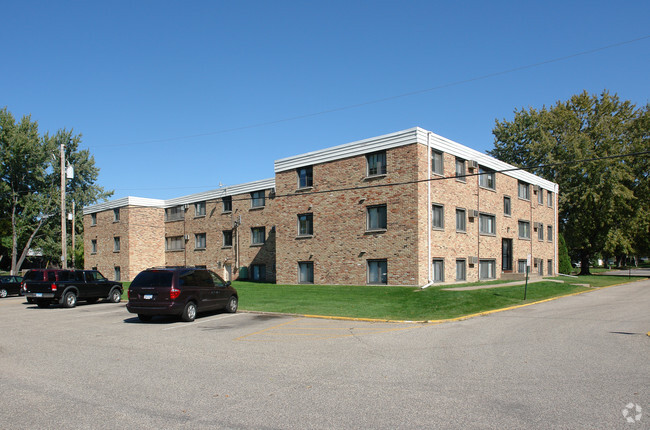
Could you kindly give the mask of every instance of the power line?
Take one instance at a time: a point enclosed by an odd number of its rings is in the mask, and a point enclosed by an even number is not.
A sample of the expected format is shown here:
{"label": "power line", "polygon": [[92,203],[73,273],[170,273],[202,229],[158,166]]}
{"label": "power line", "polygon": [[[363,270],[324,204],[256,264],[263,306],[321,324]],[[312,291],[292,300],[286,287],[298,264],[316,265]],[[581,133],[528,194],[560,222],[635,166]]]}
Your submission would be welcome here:
{"label": "power line", "polygon": [[142,145],[156,143],[162,143],[180,140],[217,135],[256,128],[313,117],[370,105],[376,104],[456,86],[504,75],[524,70],[530,69],[579,57],[637,42],[650,38],[650,34],[641,37],[611,44],[555,58],[482,75],[466,79],[451,82],[432,87],[363,102],[286,118],[219,130],[211,132],[144,141],[119,144],[95,145],[94,148],[111,147],[118,147],[136,145]]}

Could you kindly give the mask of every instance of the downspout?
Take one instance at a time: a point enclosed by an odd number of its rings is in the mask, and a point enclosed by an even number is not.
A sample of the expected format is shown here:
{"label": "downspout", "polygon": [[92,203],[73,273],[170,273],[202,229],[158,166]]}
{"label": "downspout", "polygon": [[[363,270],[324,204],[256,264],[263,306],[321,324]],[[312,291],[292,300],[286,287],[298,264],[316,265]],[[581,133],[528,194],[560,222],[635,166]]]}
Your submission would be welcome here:
{"label": "downspout", "polygon": [[427,260],[428,272],[428,282],[420,289],[425,289],[433,284],[432,273],[431,236],[431,178],[431,149],[430,138],[431,132],[427,132],[427,162],[428,170],[427,193],[427,240],[428,256]]}

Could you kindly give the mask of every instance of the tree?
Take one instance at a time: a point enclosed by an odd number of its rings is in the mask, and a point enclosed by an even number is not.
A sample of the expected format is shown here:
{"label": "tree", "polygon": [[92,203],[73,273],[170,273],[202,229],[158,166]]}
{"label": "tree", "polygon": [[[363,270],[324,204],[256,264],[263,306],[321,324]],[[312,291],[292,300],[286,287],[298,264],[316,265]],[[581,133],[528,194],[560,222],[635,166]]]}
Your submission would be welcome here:
{"label": "tree", "polygon": [[[65,185],[71,198],[65,200],[71,204],[72,200],[80,208],[112,195],[95,184],[99,171],[94,165],[94,160],[87,150],[78,151],[78,146],[81,141],[81,135],[73,135],[72,131],[60,130],[53,136],[39,137],[38,124],[26,115],[17,124],[14,117],[6,108],[0,109],[0,208],[4,228],[0,230],[3,246],[11,252],[11,273],[16,274],[20,269],[31,247],[48,248],[48,244],[57,245],[60,251],[60,225],[56,227],[62,211],[60,205],[60,173],[59,146],[64,143],[66,160],[75,167],[75,178]],[[63,208],[65,214],[69,208]]]}
{"label": "tree", "polygon": [[571,253],[581,261],[581,274],[589,274],[589,260],[602,252],[633,252],[635,239],[639,232],[648,229],[648,217],[641,215],[649,210],[647,197],[643,196],[648,184],[647,156],[613,158],[622,155],[649,150],[648,107],[638,108],[629,101],[623,101],[605,91],[599,96],[591,96],[586,92],[574,96],[565,102],[559,101],[550,108],[516,110],[513,121],[497,121],[493,133],[495,137],[494,148],[489,154],[499,159],[521,167],[529,166],[529,171],[559,184],[559,224]]}

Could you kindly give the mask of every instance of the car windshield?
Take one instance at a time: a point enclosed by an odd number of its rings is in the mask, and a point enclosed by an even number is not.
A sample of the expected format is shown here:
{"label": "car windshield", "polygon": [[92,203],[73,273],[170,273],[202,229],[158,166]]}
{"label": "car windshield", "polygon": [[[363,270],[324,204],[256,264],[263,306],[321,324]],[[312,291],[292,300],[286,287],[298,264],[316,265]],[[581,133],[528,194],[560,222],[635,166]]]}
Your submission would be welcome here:
{"label": "car windshield", "polygon": [[136,287],[171,287],[172,283],[173,273],[168,271],[145,271],[138,274],[131,284],[131,288]]}

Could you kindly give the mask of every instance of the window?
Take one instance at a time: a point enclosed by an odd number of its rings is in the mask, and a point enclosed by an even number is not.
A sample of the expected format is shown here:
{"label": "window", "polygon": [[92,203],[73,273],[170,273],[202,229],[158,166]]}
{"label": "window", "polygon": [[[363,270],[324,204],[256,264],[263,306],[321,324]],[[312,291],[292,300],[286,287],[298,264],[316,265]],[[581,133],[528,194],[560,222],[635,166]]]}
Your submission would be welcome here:
{"label": "window", "polygon": [[121,244],[120,237],[114,237],[114,252],[119,252],[120,250]]}
{"label": "window", "polygon": [[440,282],[444,282],[444,260],[440,259],[434,259],[432,263],[433,281],[433,282],[437,283]]}
{"label": "window", "polygon": [[547,225],[547,241],[552,242],[553,240],[553,228],[550,224],[548,227]]}
{"label": "window", "polygon": [[93,226],[97,225],[97,215],[96,213],[92,213],[91,216],[91,225]]}
{"label": "window", "polygon": [[166,208],[165,211],[165,221],[172,221],[183,220],[184,218],[184,207],[182,206],[174,206],[176,207]]}
{"label": "window", "polygon": [[387,260],[383,260],[368,260],[367,264],[368,276],[368,284],[380,284],[387,285]]}
{"label": "window", "polygon": [[298,262],[299,272],[299,283],[304,284],[313,284],[314,280],[313,267],[313,262]]}
{"label": "window", "polygon": [[386,205],[378,205],[376,206],[371,206],[367,208],[367,231],[378,230],[387,230],[387,209]]}
{"label": "window", "polygon": [[435,229],[444,229],[444,206],[437,204],[432,204],[432,227]]}
{"label": "window", "polygon": [[198,202],[194,204],[195,210],[195,217],[205,216],[206,214],[206,202]]}
{"label": "window", "polygon": [[254,208],[260,208],[265,206],[265,193],[266,192],[262,191],[251,192],[251,207]]}
{"label": "window", "polygon": [[541,188],[539,188],[538,191],[538,203],[539,205],[543,205],[544,203],[544,197],[543,199],[544,194],[544,190]]}
{"label": "window", "polygon": [[116,209],[113,209],[114,218],[114,222],[119,222],[120,220],[120,209],[118,208],[114,208]]}
{"label": "window", "polygon": [[526,273],[527,260],[518,260],[518,273]]}
{"label": "window", "polygon": [[456,231],[461,232],[466,232],[466,213],[465,209],[456,209]]}
{"label": "window", "polygon": [[223,236],[222,246],[225,247],[232,247],[233,243],[233,231],[231,230],[225,230],[221,232]]}
{"label": "window", "polygon": [[232,196],[226,196],[222,198],[222,212],[232,212]]}
{"label": "window", "polygon": [[465,281],[466,279],[466,260],[464,259],[457,259],[456,262],[456,281]]}
{"label": "window", "polygon": [[479,186],[485,188],[495,190],[495,172],[489,169],[479,165]]}
{"label": "window", "polygon": [[254,245],[260,245],[265,243],[265,227],[254,227],[252,228],[251,229],[251,244]]}
{"label": "window", "polygon": [[481,213],[479,216],[479,232],[482,234],[487,234],[492,235],[496,234],[496,225],[495,227],[496,220],[494,215],[485,214]]}
{"label": "window", "polygon": [[479,260],[479,279],[494,279],[496,276],[496,260]]}
{"label": "window", "polygon": [[299,168],[297,169],[298,179],[298,188],[307,188],[313,186],[313,169],[311,165],[306,167]]}
{"label": "window", "polygon": [[538,239],[539,241],[543,241],[544,239],[544,226],[541,222],[538,226]]}
{"label": "window", "polygon": [[252,265],[250,268],[250,274],[251,280],[259,282],[263,282],[266,280],[265,271],[266,268],[265,265]]}
{"label": "window", "polygon": [[509,196],[504,196],[504,215],[509,216],[511,215],[511,200]]}
{"label": "window", "polygon": [[96,239],[92,239],[91,242],[91,252],[92,254],[96,254],[97,252],[97,241]]}
{"label": "window", "polygon": [[115,266],[114,269],[114,280],[117,281],[121,281],[121,269],[119,266]]}
{"label": "window", "polygon": [[183,236],[176,236],[172,237],[166,237],[165,240],[165,247],[166,251],[174,251],[183,250],[185,246],[185,242]]}
{"label": "window", "polygon": [[313,235],[313,213],[308,213],[306,214],[302,214],[298,215],[298,236],[309,236]]}
{"label": "window", "polygon": [[195,249],[205,249],[206,247],[206,233],[199,233],[195,234]]}
{"label": "window", "polygon": [[522,239],[530,239],[530,222],[526,221],[521,221],[521,219],[518,223],[518,230],[519,238]]}
{"label": "window", "polygon": [[385,150],[380,152],[374,153],[366,155],[367,163],[367,176],[371,176],[382,175],[386,174],[386,154]]}
{"label": "window", "polygon": [[518,198],[526,200],[530,200],[530,185],[527,183],[520,181],[518,183]]}
{"label": "window", "polygon": [[547,275],[549,276],[553,275],[554,270],[553,264],[553,260],[549,259],[548,261],[547,259]]}
{"label": "window", "polygon": [[458,158],[456,158],[455,167],[456,165],[456,179],[457,181],[466,182],[466,164],[465,160]]}
{"label": "window", "polygon": [[547,194],[547,206],[549,207],[553,207],[554,195],[552,192],[548,191]]}
{"label": "window", "polygon": [[432,173],[438,174],[439,175],[443,175],[444,173],[443,160],[443,153],[439,151],[432,149],[431,154],[431,161]]}

